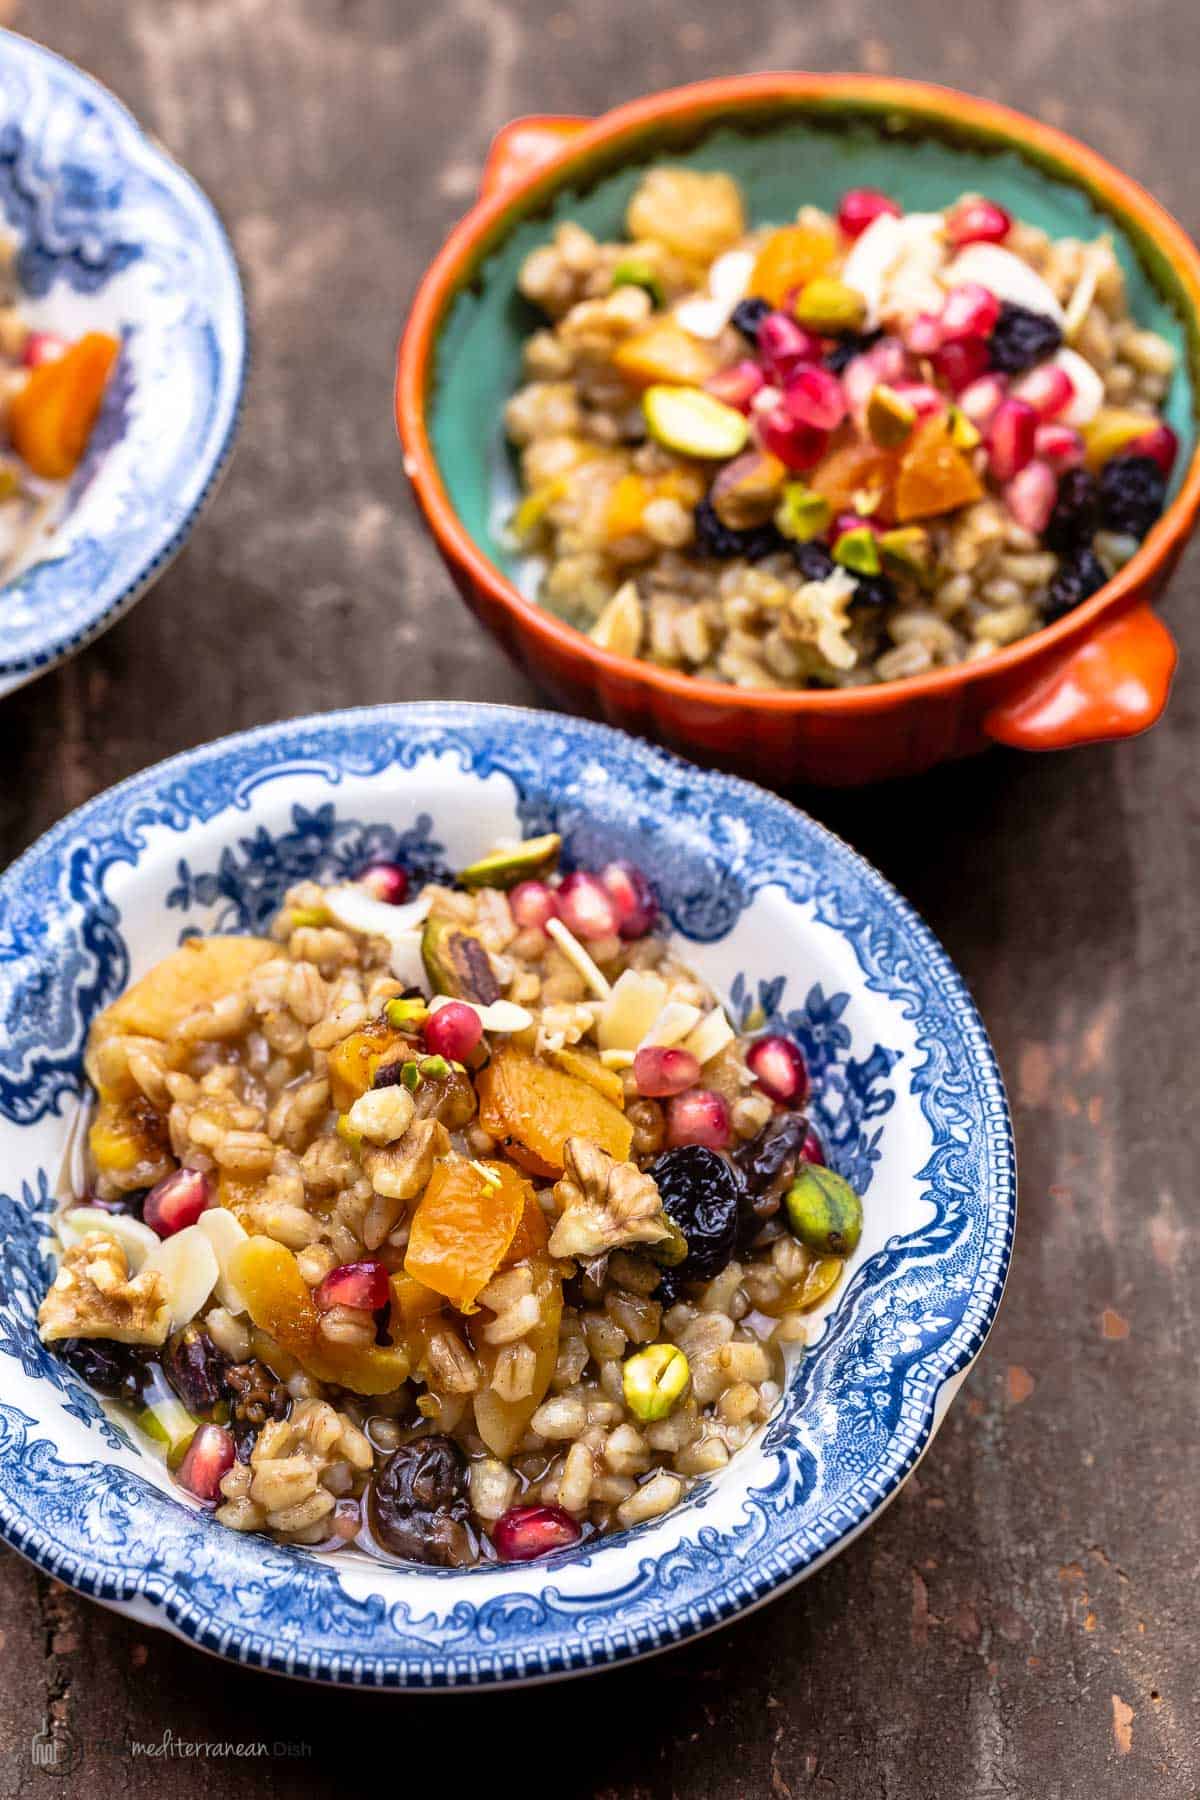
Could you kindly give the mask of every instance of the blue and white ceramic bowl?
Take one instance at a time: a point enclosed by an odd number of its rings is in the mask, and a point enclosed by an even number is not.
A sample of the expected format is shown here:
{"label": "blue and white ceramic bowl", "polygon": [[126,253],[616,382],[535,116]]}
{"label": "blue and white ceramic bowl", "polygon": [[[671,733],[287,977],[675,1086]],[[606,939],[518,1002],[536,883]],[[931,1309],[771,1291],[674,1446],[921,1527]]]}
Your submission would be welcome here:
{"label": "blue and white ceramic bowl", "polygon": [[[746,783],[700,771],[616,732],[564,717],[494,707],[430,704],[354,711],[275,725],[185,754],[139,775],[65,819],[0,880],[0,1230],[7,1252],[0,1320],[0,1530],[10,1543],[56,1577],[124,1611],[247,1664],[335,1683],[438,1688],[572,1674],[658,1650],[713,1627],[796,1581],[834,1554],[880,1511],[916,1465],[989,1330],[1004,1284],[1014,1227],[1014,1165],[1008,1112],[995,1060],[969,996],[940,947],[906,903],[853,852],[806,816]],[[864,1238],[808,1352],[795,1357],[782,1407],[760,1436],[661,1520],[531,1565],[451,1571],[384,1567],[352,1551],[332,1559],[226,1531],[198,1508],[39,1342],[33,1319],[50,1272],[42,1244],[77,1094],[85,1032],[96,1012],[189,932],[260,930],[295,880],[351,874],[376,857],[463,864],[498,835],[561,831],[569,858],[588,865],[626,854],[651,872],[680,945],[741,1016],[754,1004],[801,1039],[813,1073],[818,1123],[834,1163],[865,1195]]]}
{"label": "blue and white ceramic bowl", "polygon": [[94,329],[120,337],[123,349],[84,461],[56,504],[57,529],[0,588],[0,697],[62,660],[109,626],[148,589],[183,543],[229,454],[238,418],[246,365],[246,332],[239,276],[229,244],[209,200],[105,89],[58,57],[26,39],[0,30],[0,208],[3,226],[20,244],[17,270],[23,311],[34,328],[74,338]]}

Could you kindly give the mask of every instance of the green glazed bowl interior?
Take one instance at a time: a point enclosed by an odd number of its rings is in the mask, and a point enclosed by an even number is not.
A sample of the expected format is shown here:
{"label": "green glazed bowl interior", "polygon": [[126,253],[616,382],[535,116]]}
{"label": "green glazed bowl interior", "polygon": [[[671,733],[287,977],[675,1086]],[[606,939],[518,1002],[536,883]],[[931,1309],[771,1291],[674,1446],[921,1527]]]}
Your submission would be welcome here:
{"label": "green glazed bowl interior", "polygon": [[833,210],[843,190],[856,185],[882,188],[909,210],[939,210],[963,191],[981,190],[1022,220],[1059,237],[1092,238],[1107,230],[1125,273],[1131,310],[1139,324],[1162,335],[1176,348],[1178,361],[1164,414],[1181,439],[1171,493],[1177,490],[1196,446],[1200,357],[1196,320],[1181,282],[1164,253],[1137,221],[1104,210],[1068,166],[975,127],[955,126],[926,115],[793,99],[782,112],[777,99],[756,118],[750,107],[744,123],[722,125],[674,142],[668,120],[633,141],[596,154],[586,184],[563,187],[552,198],[514,207],[470,267],[440,331],[435,353],[429,417],[431,437],[442,478],[461,523],[487,557],[528,594],[533,590],[530,564],[505,543],[504,526],[518,497],[515,464],[503,434],[503,406],[520,381],[522,342],[544,320],[517,292],[517,274],[526,255],[567,219],[579,223],[600,240],[621,238],[627,204],[645,167],[664,158],[701,170],[725,170],[738,180],[753,225],[787,222],[805,202]]}

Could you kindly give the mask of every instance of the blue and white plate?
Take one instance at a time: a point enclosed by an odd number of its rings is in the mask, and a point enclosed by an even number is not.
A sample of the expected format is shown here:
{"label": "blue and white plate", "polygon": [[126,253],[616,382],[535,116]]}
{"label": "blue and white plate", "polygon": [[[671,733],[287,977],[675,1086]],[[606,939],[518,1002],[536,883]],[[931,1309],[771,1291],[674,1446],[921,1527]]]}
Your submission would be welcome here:
{"label": "blue and white plate", "polygon": [[20,244],[17,268],[22,310],[34,328],[74,338],[94,329],[120,337],[123,349],[83,464],[53,503],[55,530],[39,539],[0,590],[0,697],[64,659],[109,626],[148,589],[181,546],[228,457],[238,419],[246,366],[246,333],[241,285],[231,248],[209,200],[110,93],[62,59],[24,38],[0,30],[0,223]]}
{"label": "blue and white plate", "polygon": [[[244,1663],[334,1683],[429,1688],[572,1674],[652,1652],[711,1628],[806,1576],[858,1533],[889,1501],[923,1453],[992,1324],[1008,1266],[1016,1206],[1009,1114],[992,1050],[963,983],[921,920],[867,864],[815,822],[772,796],[587,722],[498,707],[429,704],[354,711],[282,723],[192,751],[139,775],[66,818],[0,880],[0,1228],[7,1254],[0,1318],[0,1532],[30,1559],[83,1592]],[[350,875],[374,858],[461,866],[496,836],[560,830],[574,862],[629,856],[651,873],[680,946],[742,1016],[755,1006],[802,1041],[814,1077],[817,1121],[834,1163],[865,1196],[865,1232],[846,1281],[794,1361],[780,1410],[756,1439],[671,1513],[636,1530],[530,1565],[451,1571],[384,1567],[353,1550],[330,1558],[231,1533],[206,1516],[37,1339],[34,1314],[50,1273],[42,1241],[77,1097],[85,1032],[95,1013],[189,932],[260,931],[292,882]]]}

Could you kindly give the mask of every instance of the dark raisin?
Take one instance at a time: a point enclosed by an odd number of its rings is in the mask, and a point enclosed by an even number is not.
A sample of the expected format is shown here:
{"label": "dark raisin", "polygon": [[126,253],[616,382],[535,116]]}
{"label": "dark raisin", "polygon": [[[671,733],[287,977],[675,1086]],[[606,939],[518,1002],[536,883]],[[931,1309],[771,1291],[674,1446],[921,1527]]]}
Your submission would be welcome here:
{"label": "dark raisin", "polygon": [[1043,610],[1045,622],[1050,623],[1063,616],[1097,591],[1108,579],[1107,573],[1092,551],[1085,547],[1061,563],[1051,583]]}
{"label": "dark raisin", "polygon": [[770,303],[766,299],[759,297],[748,297],[737,304],[732,314],[731,323],[752,345],[757,345],[759,327],[765,317],[773,310]]}
{"label": "dark raisin", "polygon": [[711,1279],[728,1265],[734,1252],[742,1185],[740,1176],[728,1160],[706,1147],[691,1145],[668,1150],[653,1163],[648,1171],[657,1185],[668,1217],[679,1227],[687,1242],[687,1255],[681,1263],[666,1272],[662,1286],[673,1296],[680,1282]]}
{"label": "dark raisin", "polygon": [[230,1428],[234,1437],[238,1460],[247,1464],[262,1426],[269,1420],[279,1420],[288,1416],[291,1404],[287,1389],[261,1361],[251,1359],[244,1363],[229,1365],[224,1370],[224,1386],[231,1399]]}
{"label": "dark raisin", "polygon": [[377,1471],[369,1492],[368,1510],[371,1529],[381,1545],[396,1556],[419,1563],[454,1567],[472,1559],[473,1545],[467,1526],[469,1512],[466,1494],[468,1469],[464,1455],[454,1442],[441,1434],[419,1436],[391,1453]]}
{"label": "dark raisin", "polygon": [[90,1191],[80,1203],[94,1209],[110,1214],[129,1214],[139,1219],[142,1217],[144,1201],[150,1190],[146,1188],[130,1190],[110,1198],[103,1198]]}
{"label": "dark raisin", "polygon": [[824,357],[825,366],[833,373],[840,375],[851,361],[871,348],[884,337],[882,328],[866,333],[848,333],[841,335],[830,351]]}
{"label": "dark raisin", "polygon": [[56,1347],[60,1359],[98,1393],[133,1406],[139,1402],[148,1373],[149,1353],[143,1348],[106,1339],[69,1338],[61,1341]]}
{"label": "dark raisin", "polygon": [[1161,514],[1165,500],[1166,480],[1159,466],[1152,458],[1136,455],[1111,458],[1103,467],[1100,477],[1100,510],[1105,527],[1114,532],[1143,538]]}
{"label": "dark raisin", "polygon": [[809,1128],[801,1113],[787,1112],[771,1118],[758,1134],[734,1152],[734,1160],[742,1179],[742,1190],[739,1200],[737,1245],[740,1251],[747,1249],[765,1221],[777,1213],[795,1170]]}
{"label": "dark raisin", "polygon": [[775,526],[771,523],[739,530],[728,527],[722,523],[710,501],[706,499],[698,503],[694,512],[697,550],[704,555],[721,558],[742,557],[750,561],[759,561],[781,547],[782,540]]}
{"label": "dark raisin", "polygon": [[790,542],[788,547],[795,562],[801,573],[807,581],[822,581],[832,573],[836,565],[826,545],[815,540],[804,542]]}
{"label": "dark raisin", "polygon": [[1062,333],[1058,324],[1048,316],[1005,300],[989,341],[990,366],[999,372],[1014,374],[1022,372],[1052,355],[1061,345]]}
{"label": "dark raisin", "polygon": [[851,598],[851,604],[859,604],[875,607],[883,607],[895,603],[897,599],[896,590],[890,578],[885,575],[866,576],[862,575],[856,578],[855,591]]}
{"label": "dark raisin", "polygon": [[1055,505],[1043,535],[1046,545],[1057,552],[1066,553],[1089,544],[1099,525],[1099,497],[1095,477],[1083,466],[1064,471],[1059,480]]}
{"label": "dark raisin", "polygon": [[396,1060],[383,1065],[377,1069],[372,1079],[372,1089],[384,1088],[402,1083],[405,1058],[401,1057]]}
{"label": "dark raisin", "polygon": [[210,1413],[227,1392],[226,1374],[229,1367],[228,1360],[217,1348],[208,1333],[194,1326],[188,1326],[169,1341],[161,1357],[163,1373],[190,1412],[200,1416]]}

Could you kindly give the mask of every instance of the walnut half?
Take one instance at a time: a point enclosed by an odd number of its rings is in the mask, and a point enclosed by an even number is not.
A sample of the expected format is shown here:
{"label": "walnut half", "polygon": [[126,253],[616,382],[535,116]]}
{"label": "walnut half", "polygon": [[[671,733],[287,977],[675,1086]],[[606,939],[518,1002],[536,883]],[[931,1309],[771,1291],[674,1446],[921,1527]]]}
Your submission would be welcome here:
{"label": "walnut half", "polygon": [[673,1235],[655,1181],[631,1163],[619,1163],[596,1143],[582,1136],[567,1138],[564,1148],[564,1174],[553,1193],[561,1214],[549,1241],[550,1255],[561,1258],[597,1256],[625,1245],[660,1243]]}
{"label": "walnut half", "polygon": [[170,1310],[163,1273],[146,1269],[131,1278],[125,1250],[112,1236],[94,1230],[65,1252],[56,1277],[43,1300],[38,1317],[40,1335],[45,1343],[73,1337],[102,1338],[130,1344],[162,1345],[168,1334]]}

